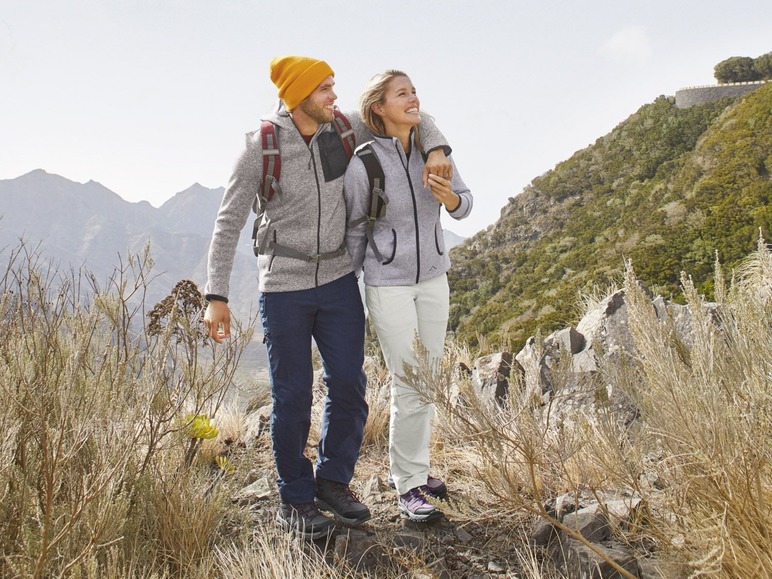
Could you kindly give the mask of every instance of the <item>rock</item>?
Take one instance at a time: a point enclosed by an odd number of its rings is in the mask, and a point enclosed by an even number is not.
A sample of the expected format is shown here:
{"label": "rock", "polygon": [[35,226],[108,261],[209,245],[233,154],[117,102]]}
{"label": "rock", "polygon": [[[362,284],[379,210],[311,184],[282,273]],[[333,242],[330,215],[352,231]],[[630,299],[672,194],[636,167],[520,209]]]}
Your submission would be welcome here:
{"label": "rock", "polygon": [[584,335],[573,327],[569,327],[553,333],[544,340],[545,344],[545,350],[548,355],[556,357],[563,353],[570,355],[574,355],[584,349],[585,343],[585,339]]}
{"label": "rock", "polygon": [[[568,538],[563,544],[563,548],[554,550],[556,563],[561,567],[565,576],[579,579],[610,578],[622,577],[617,570],[605,559],[587,546],[578,541]],[[635,577],[639,575],[637,561],[628,548],[621,545],[606,546],[595,544],[593,546]]]}
{"label": "rock", "polygon": [[244,421],[244,428],[243,441],[249,447],[254,447],[260,438],[264,436],[268,436],[270,429],[270,419],[272,411],[272,403],[259,408],[252,412],[247,414]]}
{"label": "rock", "polygon": [[565,515],[562,521],[565,526],[579,533],[589,541],[598,542],[605,540],[610,535],[611,529],[609,523],[605,515],[597,504]]}
{"label": "rock", "polygon": [[552,523],[543,518],[539,518],[534,525],[530,535],[530,541],[534,546],[547,547],[557,536],[557,530]]}
{"label": "rock", "polygon": [[268,481],[267,477],[263,476],[247,486],[239,490],[233,498],[233,501],[239,503],[249,503],[254,502],[260,499],[266,498],[274,492],[274,485]]}
{"label": "rock", "polygon": [[420,531],[404,528],[395,534],[393,541],[395,545],[400,546],[409,547],[416,550],[421,550],[424,546],[426,540],[423,534]]}
{"label": "rock", "polygon": [[495,404],[502,407],[505,403],[509,395],[509,378],[512,365],[512,354],[508,352],[501,352],[476,359],[472,375],[472,388],[479,399],[485,404]]}
{"label": "rock", "polygon": [[536,343],[535,337],[530,337],[521,350],[515,357],[515,359],[522,369],[522,373],[525,387],[525,393],[526,399],[534,401],[540,400],[543,394],[552,390],[552,385],[549,373],[549,366],[545,360],[541,345]]}
{"label": "rock", "polygon": [[364,531],[344,527],[345,530],[335,537],[334,552],[336,559],[347,562],[347,564],[360,571],[365,571],[389,562],[389,558],[383,546],[376,541],[374,537]]}
{"label": "rock", "polygon": [[584,351],[593,347],[596,351],[601,351],[606,356],[618,358],[622,353],[631,353],[633,349],[633,343],[628,324],[627,309],[624,298],[624,290],[618,290],[600,302],[596,308],[586,313],[575,329],[585,337]]}
{"label": "rock", "polygon": [[474,537],[463,528],[457,528],[453,531],[459,541],[463,544],[469,543]]}

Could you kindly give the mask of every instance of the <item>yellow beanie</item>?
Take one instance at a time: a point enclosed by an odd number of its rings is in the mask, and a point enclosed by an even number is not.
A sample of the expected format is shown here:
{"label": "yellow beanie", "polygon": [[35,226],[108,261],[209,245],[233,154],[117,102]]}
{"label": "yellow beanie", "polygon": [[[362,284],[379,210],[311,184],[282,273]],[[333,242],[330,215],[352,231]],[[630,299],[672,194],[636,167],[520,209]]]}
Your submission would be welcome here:
{"label": "yellow beanie", "polygon": [[278,95],[284,102],[288,110],[292,110],[314,91],[326,77],[335,74],[330,66],[324,61],[302,56],[277,56],[270,63],[271,80],[279,89]]}

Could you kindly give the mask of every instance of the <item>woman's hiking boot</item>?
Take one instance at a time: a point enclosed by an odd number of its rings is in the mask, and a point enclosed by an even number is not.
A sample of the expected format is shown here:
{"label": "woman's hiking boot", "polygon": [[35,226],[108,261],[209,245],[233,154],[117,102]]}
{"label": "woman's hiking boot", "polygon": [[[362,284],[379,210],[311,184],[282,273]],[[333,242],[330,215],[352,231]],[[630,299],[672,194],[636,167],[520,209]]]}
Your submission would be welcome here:
{"label": "woman's hiking boot", "polygon": [[432,476],[428,476],[426,485],[420,486],[421,490],[435,498],[443,500],[447,498],[448,491],[445,483],[441,480]]}
{"label": "woman's hiking boot", "polygon": [[344,524],[354,526],[360,525],[371,518],[370,509],[360,501],[347,484],[316,477],[316,502],[320,509],[331,512],[338,521]]}
{"label": "woman's hiking boot", "polygon": [[[438,499],[443,500],[447,498],[448,491],[444,482],[440,479],[429,475],[426,484],[420,487],[424,493]],[[388,485],[392,488],[396,488],[392,475],[390,473],[387,480]]]}
{"label": "woman's hiking boot", "polygon": [[442,517],[443,513],[427,500],[422,491],[422,487],[416,487],[406,493],[399,496],[398,503],[402,516],[414,522],[429,522],[434,521]]}
{"label": "woman's hiking boot", "polygon": [[277,524],[287,531],[293,532],[299,536],[306,540],[315,540],[328,536],[334,528],[335,523],[332,519],[321,513],[314,502],[294,504],[286,503],[282,502],[277,512],[276,520]]}

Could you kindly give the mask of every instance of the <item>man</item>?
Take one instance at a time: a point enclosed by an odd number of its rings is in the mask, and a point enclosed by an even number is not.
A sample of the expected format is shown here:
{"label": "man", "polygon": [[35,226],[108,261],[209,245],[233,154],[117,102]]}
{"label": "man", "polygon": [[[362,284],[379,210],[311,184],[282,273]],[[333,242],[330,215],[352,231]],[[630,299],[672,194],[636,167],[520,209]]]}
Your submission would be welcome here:
{"label": "man", "polygon": [[[281,165],[280,191],[269,200],[258,195],[262,184],[263,147],[259,130],[248,134],[245,149],[236,164],[217,217],[208,258],[207,308],[204,319],[210,336],[218,343],[229,336],[230,315],[227,298],[236,245],[256,198],[262,218],[255,238],[258,256],[261,322],[268,354],[273,404],[271,431],[281,501],[276,520],[279,525],[311,540],[329,535],[335,522],[319,511],[319,507],[347,525],[359,525],[370,518],[370,510],[358,500],[349,487],[359,452],[368,411],[365,395],[366,377],[363,370],[365,317],[357,283],[345,245],[346,212],[342,180],[349,160],[340,137],[331,124],[336,97],[333,71],[326,62],[303,56],[283,56],[272,59],[270,72],[281,102],[279,110],[266,118],[274,125],[279,144]],[[312,339],[316,344],[322,359],[327,390],[315,470],[303,453],[309,435],[312,399]],[[449,176],[453,167],[444,155],[450,150],[430,119],[422,119],[422,139],[429,154],[426,171]],[[371,135],[357,114],[347,115],[359,144],[372,139]]]}

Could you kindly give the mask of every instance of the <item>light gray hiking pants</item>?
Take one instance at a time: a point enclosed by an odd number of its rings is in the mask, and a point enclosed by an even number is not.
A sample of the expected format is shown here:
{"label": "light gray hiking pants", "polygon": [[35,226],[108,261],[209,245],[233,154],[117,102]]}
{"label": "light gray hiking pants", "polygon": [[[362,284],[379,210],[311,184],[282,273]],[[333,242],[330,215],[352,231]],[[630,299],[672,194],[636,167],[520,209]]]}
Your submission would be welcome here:
{"label": "light gray hiking pants", "polygon": [[447,274],[410,286],[365,286],[367,308],[377,334],[387,366],[392,376],[389,441],[389,449],[391,472],[399,494],[403,494],[414,488],[426,484],[430,465],[430,444],[434,406],[426,401],[413,387],[402,380],[404,363],[415,364],[414,340],[417,334],[435,367],[442,358],[449,314],[449,291]]}

